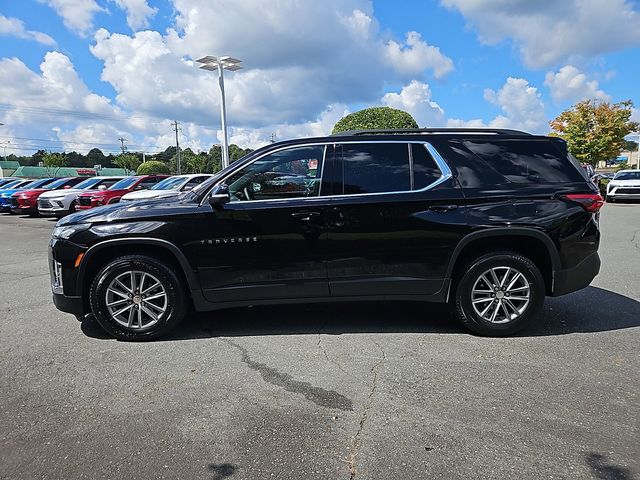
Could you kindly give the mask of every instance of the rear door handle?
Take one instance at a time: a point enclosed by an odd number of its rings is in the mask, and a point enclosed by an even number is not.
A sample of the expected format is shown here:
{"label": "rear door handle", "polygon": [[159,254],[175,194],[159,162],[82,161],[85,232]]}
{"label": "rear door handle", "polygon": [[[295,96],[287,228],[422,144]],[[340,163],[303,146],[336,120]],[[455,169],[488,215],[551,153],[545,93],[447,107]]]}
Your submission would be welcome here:
{"label": "rear door handle", "polygon": [[436,212],[446,212],[456,210],[458,207],[458,205],[432,205],[428,207],[428,210]]}
{"label": "rear door handle", "polygon": [[291,214],[291,217],[300,221],[306,221],[304,222],[311,221],[313,217],[314,218],[320,216],[320,212],[314,211],[311,211],[307,212],[295,212]]}

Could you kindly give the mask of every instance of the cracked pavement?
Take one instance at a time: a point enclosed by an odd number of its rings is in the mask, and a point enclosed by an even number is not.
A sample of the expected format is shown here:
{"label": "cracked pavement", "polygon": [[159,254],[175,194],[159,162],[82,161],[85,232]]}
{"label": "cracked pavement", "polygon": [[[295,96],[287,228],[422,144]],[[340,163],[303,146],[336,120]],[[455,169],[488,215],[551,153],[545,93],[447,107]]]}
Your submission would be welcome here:
{"label": "cracked pavement", "polygon": [[528,478],[640,480],[640,375],[640,256],[638,252],[639,204],[614,204],[603,207],[602,271],[589,289],[548,301],[538,322],[517,337],[502,339],[475,337],[451,322],[444,307],[427,304],[358,303],[257,307],[194,315],[167,340],[132,345],[107,338],[95,325],[56,311],[51,302],[45,252],[53,221],[0,215],[0,478],[21,479],[287,479],[404,479],[427,478],[466,479]]}

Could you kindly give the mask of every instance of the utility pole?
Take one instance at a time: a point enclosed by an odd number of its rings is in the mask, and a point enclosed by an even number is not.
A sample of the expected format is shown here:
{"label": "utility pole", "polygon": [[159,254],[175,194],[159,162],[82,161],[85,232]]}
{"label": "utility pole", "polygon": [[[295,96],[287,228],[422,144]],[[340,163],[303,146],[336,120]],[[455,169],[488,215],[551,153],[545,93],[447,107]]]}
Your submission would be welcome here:
{"label": "utility pole", "polygon": [[121,138],[117,139],[121,142],[121,146],[122,154],[124,154],[126,149],[125,144],[124,144],[127,140],[121,137]]}
{"label": "utility pole", "polygon": [[271,133],[270,137],[270,141],[271,143],[275,143],[276,141],[276,136],[275,132],[273,133]]}
{"label": "utility pole", "polygon": [[180,155],[179,138],[178,134],[179,130],[179,122],[175,121],[171,124],[175,132],[176,143],[177,155],[177,174],[180,175],[181,173],[181,160]]}

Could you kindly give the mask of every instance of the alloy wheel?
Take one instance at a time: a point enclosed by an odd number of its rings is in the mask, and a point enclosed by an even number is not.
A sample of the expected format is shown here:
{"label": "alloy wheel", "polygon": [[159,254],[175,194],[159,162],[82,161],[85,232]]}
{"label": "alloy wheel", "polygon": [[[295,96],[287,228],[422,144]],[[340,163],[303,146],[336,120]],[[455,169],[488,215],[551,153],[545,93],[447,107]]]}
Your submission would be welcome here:
{"label": "alloy wheel", "polygon": [[167,293],[161,282],[154,276],[146,272],[132,270],[120,274],[114,278],[106,289],[105,302],[110,315],[117,323],[126,328],[137,331],[148,329],[157,323],[162,315],[167,309],[168,304]]}
{"label": "alloy wheel", "polygon": [[476,314],[484,320],[495,324],[511,322],[521,316],[527,308],[531,299],[531,287],[529,282],[522,272],[513,267],[505,266],[498,266],[487,270],[478,277],[472,288],[472,304]]}

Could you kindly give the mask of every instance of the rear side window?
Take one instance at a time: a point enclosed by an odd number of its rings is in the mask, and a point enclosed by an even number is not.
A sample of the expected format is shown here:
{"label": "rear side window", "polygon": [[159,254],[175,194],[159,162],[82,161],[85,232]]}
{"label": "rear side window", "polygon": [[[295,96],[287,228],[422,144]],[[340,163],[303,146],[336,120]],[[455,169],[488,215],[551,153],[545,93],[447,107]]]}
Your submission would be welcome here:
{"label": "rear side window", "polygon": [[489,141],[481,140],[468,140],[463,142],[465,147],[485,162],[488,166],[496,171],[511,183],[526,184],[583,182],[584,178],[567,157],[552,142],[543,140],[493,140]]}
{"label": "rear side window", "polygon": [[407,143],[381,143],[359,144],[343,144],[338,146],[338,151],[342,151],[343,164],[344,194],[356,194],[411,191],[410,168]]}

